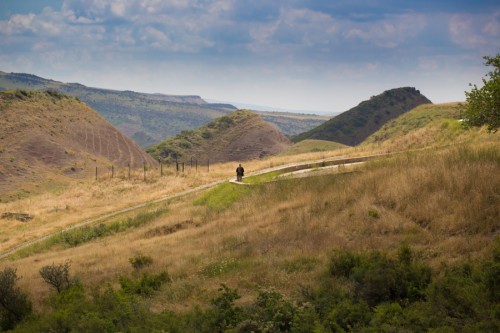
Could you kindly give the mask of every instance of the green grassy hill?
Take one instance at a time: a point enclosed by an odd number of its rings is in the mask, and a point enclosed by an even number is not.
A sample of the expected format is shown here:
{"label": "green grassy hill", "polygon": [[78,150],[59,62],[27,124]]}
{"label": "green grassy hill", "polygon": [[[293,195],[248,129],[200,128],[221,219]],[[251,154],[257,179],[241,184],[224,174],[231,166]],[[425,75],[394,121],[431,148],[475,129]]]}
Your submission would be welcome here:
{"label": "green grassy hill", "polygon": [[359,144],[388,121],[395,118],[421,104],[432,103],[415,88],[406,87],[389,90],[368,100],[361,103],[357,106],[335,117],[321,125],[305,133],[299,135],[293,138],[294,143],[307,139],[315,139],[332,141],[352,146]]}
{"label": "green grassy hill", "polygon": [[226,116],[217,119],[206,125],[191,131],[184,131],[176,136],[152,147],[147,150],[152,156],[165,161],[171,161],[175,160],[186,161],[192,158],[205,162],[209,158],[211,162],[242,161],[261,158],[279,153],[291,145],[289,140],[273,126],[264,121],[255,113],[245,110],[238,110]]}
{"label": "green grassy hill", "polygon": [[462,103],[447,103],[445,104],[429,104],[421,105],[410,111],[388,122],[364,141],[362,145],[380,145],[384,147],[393,147],[400,150],[445,145],[463,140],[468,140],[472,138],[460,123]]}

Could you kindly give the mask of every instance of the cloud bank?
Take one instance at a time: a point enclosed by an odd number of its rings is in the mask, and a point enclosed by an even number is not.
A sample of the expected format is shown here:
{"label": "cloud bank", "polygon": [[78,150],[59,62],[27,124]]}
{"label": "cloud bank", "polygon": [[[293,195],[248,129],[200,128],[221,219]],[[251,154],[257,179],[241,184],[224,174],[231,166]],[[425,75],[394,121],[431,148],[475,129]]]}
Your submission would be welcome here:
{"label": "cloud bank", "polygon": [[150,92],[201,94],[209,98],[267,104],[285,108],[342,111],[372,94],[401,85],[416,85],[432,99],[458,98],[462,86],[479,79],[482,72],[482,56],[495,54],[500,48],[500,5],[493,1],[442,1],[437,4],[433,1],[358,1],[166,0],[63,0],[57,7],[52,0],[43,10],[30,12],[18,11],[12,4],[11,13],[0,20],[0,70],[30,72],[61,80],[77,81],[97,86]]}

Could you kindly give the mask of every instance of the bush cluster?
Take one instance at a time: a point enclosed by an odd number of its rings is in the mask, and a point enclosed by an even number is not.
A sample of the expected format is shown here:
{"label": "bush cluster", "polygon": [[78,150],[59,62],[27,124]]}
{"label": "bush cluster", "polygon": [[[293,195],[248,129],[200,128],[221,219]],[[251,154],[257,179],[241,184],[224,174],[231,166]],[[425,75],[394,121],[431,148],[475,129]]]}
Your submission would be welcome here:
{"label": "bush cluster", "polygon": [[[155,274],[145,274],[139,279],[121,277],[118,291],[110,286],[103,291],[86,292],[81,284],[74,284],[53,295],[50,301],[52,310],[45,314],[28,316],[31,312],[30,302],[14,286],[12,302],[20,305],[20,317],[5,317],[7,313],[4,304],[0,302],[1,329],[8,329],[17,325],[15,332],[118,332],[221,332],[234,333],[253,332],[257,333],[272,332],[358,332],[362,333],[405,332],[500,332],[500,245],[494,251],[491,260],[478,264],[462,263],[447,267],[437,274],[432,275],[429,267],[415,258],[410,248],[403,246],[395,258],[380,252],[355,252],[339,250],[333,253],[322,277],[310,286],[298,286],[295,300],[289,299],[274,289],[261,289],[253,300],[242,302],[238,291],[222,284],[217,294],[205,308],[196,307],[190,311],[179,313],[168,311],[157,313],[149,310],[147,298],[157,292],[170,278],[166,272]],[[17,278],[9,271],[8,285],[12,286]],[[5,324],[5,318],[12,320]],[[3,284],[1,273],[0,288]]]}

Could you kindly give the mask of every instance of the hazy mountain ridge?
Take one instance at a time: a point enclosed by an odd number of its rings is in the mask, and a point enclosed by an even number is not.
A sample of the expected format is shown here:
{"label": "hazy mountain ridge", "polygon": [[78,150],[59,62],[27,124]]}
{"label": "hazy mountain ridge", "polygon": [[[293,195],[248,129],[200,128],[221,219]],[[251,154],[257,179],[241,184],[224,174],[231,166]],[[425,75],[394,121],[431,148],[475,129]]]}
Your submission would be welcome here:
{"label": "hazy mountain ridge", "polygon": [[[195,129],[208,123],[214,119],[228,114],[237,109],[233,105],[225,103],[208,103],[199,96],[191,95],[181,96],[177,95],[153,94],[88,87],[78,83],[64,83],[24,73],[7,73],[0,71],[0,90],[18,89],[35,90],[54,90],[77,97],[100,113],[116,127],[143,147],[148,147],[171,137],[185,130]],[[278,112],[267,112],[263,119],[275,125],[285,134],[291,136],[299,134],[323,123],[327,117],[312,115],[304,115],[298,118],[293,114]]]}
{"label": "hazy mountain ridge", "polygon": [[185,131],[180,134],[148,149],[149,153],[156,158],[167,161],[180,160],[186,160],[192,157],[205,163],[208,158],[212,162],[242,161],[261,158],[279,153],[289,147],[291,143],[278,129],[264,121],[256,114],[247,110],[238,110],[226,116],[219,118],[204,126],[192,131]]}
{"label": "hazy mountain ridge", "polygon": [[35,75],[22,73],[12,73],[8,74],[1,72],[0,77],[0,86],[3,90],[10,89],[45,90],[54,90],[77,97],[100,113],[116,127],[143,147],[157,143],[186,129],[194,129],[236,109],[234,106],[226,104],[210,104],[204,101],[201,97],[192,95],[182,96],[177,95],[149,94],[130,91],[122,91],[89,87],[76,83],[64,83],[39,77]]}
{"label": "hazy mountain ridge", "polygon": [[412,87],[405,87],[388,90],[376,96],[372,96],[369,100],[362,102],[357,106],[335,117],[321,125],[305,133],[299,135],[294,138],[294,142],[298,142],[307,139],[315,139],[332,141],[352,146],[359,144],[369,136],[378,130],[387,122],[411,110],[417,106],[423,104],[433,103],[419,92],[419,91]]}

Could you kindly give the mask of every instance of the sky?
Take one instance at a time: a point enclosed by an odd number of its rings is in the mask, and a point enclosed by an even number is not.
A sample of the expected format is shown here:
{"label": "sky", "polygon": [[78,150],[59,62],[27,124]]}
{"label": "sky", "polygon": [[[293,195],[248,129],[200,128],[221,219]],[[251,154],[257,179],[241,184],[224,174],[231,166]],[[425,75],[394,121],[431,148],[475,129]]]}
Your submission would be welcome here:
{"label": "sky", "polygon": [[500,0],[288,0],[0,0],[0,71],[29,73],[63,82],[77,82],[87,86],[152,93],[195,95],[211,100],[267,106],[278,109],[330,114],[345,111],[388,89],[410,86],[418,89],[434,103],[464,101],[470,83],[479,85],[489,70],[484,64],[483,56],[493,56],[500,52]]}

